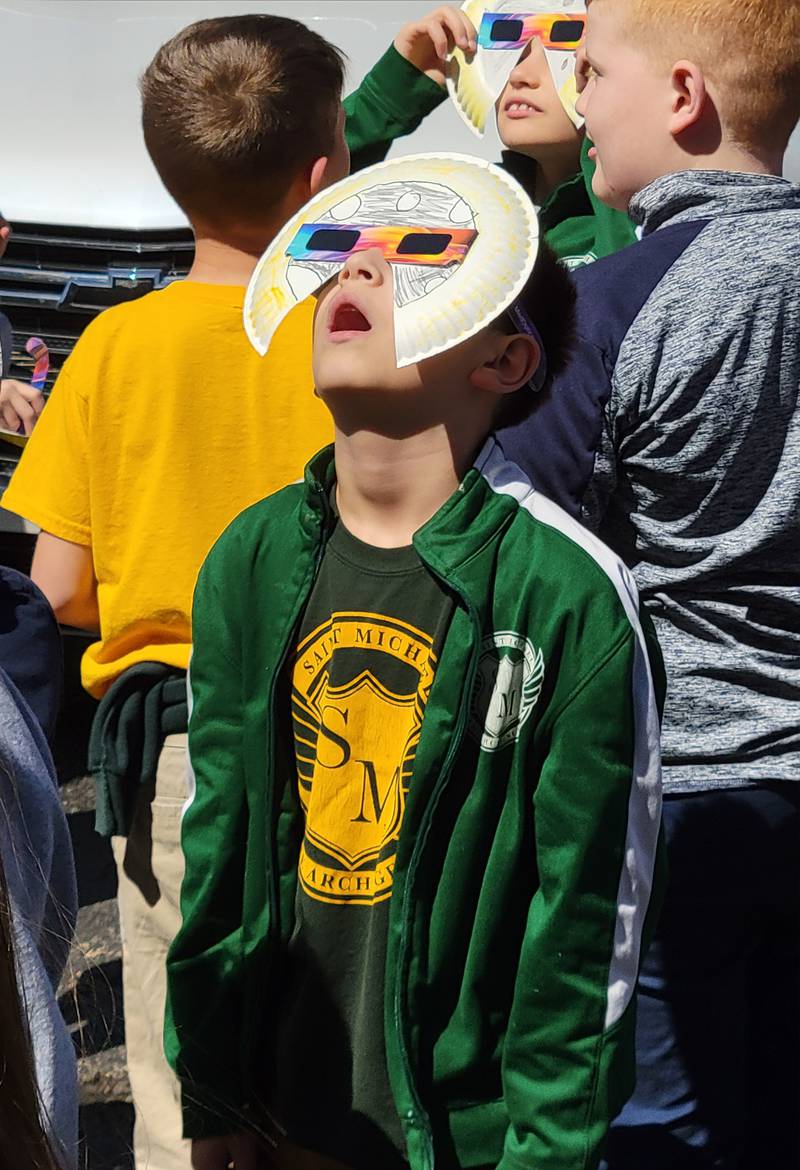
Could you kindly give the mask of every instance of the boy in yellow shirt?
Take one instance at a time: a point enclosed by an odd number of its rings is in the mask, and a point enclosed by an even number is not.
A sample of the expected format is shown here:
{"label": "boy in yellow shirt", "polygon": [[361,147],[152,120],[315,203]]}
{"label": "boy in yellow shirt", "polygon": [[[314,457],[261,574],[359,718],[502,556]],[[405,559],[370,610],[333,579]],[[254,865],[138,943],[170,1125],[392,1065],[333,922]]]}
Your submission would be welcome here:
{"label": "boy in yellow shirt", "polygon": [[188,279],[102,314],[83,335],[61,376],[2,502],[41,527],[31,572],[62,622],[100,633],[82,660],[83,686],[101,702],[89,751],[98,780],[98,827],[113,837],[118,868],[128,1062],[136,1114],[135,1151],[139,1170],[177,1170],[189,1166],[188,1144],[181,1140],[177,1084],[164,1061],[162,1041],[166,950],[179,924],[178,896],[183,866],[179,843],[179,813],[185,793],[186,749],[185,675],[191,642],[190,603],[197,570],[217,536],[240,510],[299,476],[307,459],[332,437],[329,416],[312,392],[310,352],[312,307],[303,303],[288,319],[265,362],[250,348],[241,324],[244,290],[257,258],[280,225],[316,191],[348,173],[348,140],[358,164],[382,156],[394,136],[412,131],[431,105],[431,81],[392,48],[342,108],[343,59],[339,51],[295,20],[256,15],[204,20],[184,30],[161,48],[142,78],[143,126],[148,150],[165,185],[193,223],[196,256]]}

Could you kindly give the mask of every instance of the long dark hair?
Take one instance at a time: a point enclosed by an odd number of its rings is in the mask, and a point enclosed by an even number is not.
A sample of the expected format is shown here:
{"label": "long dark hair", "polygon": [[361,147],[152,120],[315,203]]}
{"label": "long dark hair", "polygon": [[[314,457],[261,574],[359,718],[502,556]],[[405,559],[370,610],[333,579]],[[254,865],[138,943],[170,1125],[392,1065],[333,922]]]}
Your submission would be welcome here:
{"label": "long dark hair", "polygon": [[4,869],[0,858],[0,1167],[13,1167],[17,1170],[62,1170],[43,1127],[29,1030],[22,1010],[15,958],[12,917]]}

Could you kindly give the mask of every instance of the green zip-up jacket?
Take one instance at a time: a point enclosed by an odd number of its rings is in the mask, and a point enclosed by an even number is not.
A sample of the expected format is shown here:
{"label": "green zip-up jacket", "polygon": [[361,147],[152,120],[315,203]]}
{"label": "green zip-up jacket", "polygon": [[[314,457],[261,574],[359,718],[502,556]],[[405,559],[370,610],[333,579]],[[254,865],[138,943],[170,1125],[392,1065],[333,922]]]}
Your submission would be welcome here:
{"label": "green zip-up jacket", "polygon": [[[631,575],[613,553],[534,489],[491,437],[457,491],[413,539],[420,557],[454,597],[455,607],[427,704],[395,859],[385,980],[385,1036],[389,1077],[413,1170],[492,1166],[504,1170],[586,1170],[595,1167],[607,1126],[632,1089],[633,994],[643,942],[652,914],[660,814],[659,720],[650,664]],[[242,513],[220,538],[201,571],[195,597],[189,741],[193,773],[183,825],[182,925],[168,959],[167,1056],[181,1078],[186,1136],[211,1136],[258,1123],[269,1049],[282,1002],[276,992],[293,926],[302,825],[291,726],[287,665],[296,647],[298,627],[333,521],[328,500],[335,471],[330,448],[311,461],[304,479]]]}
{"label": "green zip-up jacket", "polygon": [[[430,112],[447,99],[445,91],[406,60],[391,46],[358,88],[346,101],[347,136],[353,155],[353,170],[383,160],[393,139],[412,132]],[[627,215],[603,204],[594,194],[591,183],[596,163],[587,155],[592,143],[584,139],[578,173],[555,188],[539,210],[540,223],[544,237],[557,256],[571,268],[578,267],[619,251],[636,240],[635,226]],[[501,165],[521,183],[533,201],[537,167],[536,161],[518,152],[506,150],[502,155]]]}
{"label": "green zip-up jacket", "polygon": [[443,90],[403,57],[391,46],[364,78],[358,88],[344,100],[346,138],[351,154],[351,168],[355,171],[383,160],[395,139],[412,133],[424,119],[443,99]]}

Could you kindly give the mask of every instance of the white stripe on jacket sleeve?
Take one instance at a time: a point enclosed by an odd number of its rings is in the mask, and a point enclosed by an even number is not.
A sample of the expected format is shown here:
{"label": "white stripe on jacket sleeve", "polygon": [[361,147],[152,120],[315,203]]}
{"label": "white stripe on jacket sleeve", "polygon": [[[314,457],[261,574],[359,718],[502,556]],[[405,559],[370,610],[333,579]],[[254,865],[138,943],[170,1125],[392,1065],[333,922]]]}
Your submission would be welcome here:
{"label": "white stripe on jacket sleeve", "polygon": [[638,590],[630,572],[617,555],[558,506],[537,492],[518,465],[507,461],[498,442],[490,438],[475,463],[494,492],[511,496],[538,521],[559,531],[593,558],[614,586],[637,639],[633,673],[634,756],[623,864],[618,884],[615,935],[608,980],[605,1028],[609,1028],[621,1018],[634,993],[639,965],[642,934],[651,895],[661,814],[660,726],[648,655],[639,616]]}
{"label": "white stripe on jacket sleeve", "polygon": [[[181,822],[195,798],[197,789],[196,776],[192,763],[190,747],[187,747],[187,796],[182,806],[181,813]],[[187,699],[188,719],[190,723],[194,704],[191,682],[191,652],[187,672]]]}

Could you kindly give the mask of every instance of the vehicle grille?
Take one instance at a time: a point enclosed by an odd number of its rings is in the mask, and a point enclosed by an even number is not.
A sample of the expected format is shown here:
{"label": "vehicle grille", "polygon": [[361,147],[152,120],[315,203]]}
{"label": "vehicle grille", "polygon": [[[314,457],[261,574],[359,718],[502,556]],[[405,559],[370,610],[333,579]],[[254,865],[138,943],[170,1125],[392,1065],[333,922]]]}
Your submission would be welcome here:
{"label": "vehicle grille", "polygon": [[[10,376],[29,381],[33,364],[23,347],[30,336],[42,337],[50,352],[50,369],[45,393],[49,393],[60,369],[86,325],[104,308],[134,299],[184,276],[192,263],[194,247],[191,230],[147,231],[138,232],[16,223],[0,268],[0,308],[11,321],[14,339]],[[0,493],[4,489],[19,456],[18,449],[3,443],[0,448]]]}

